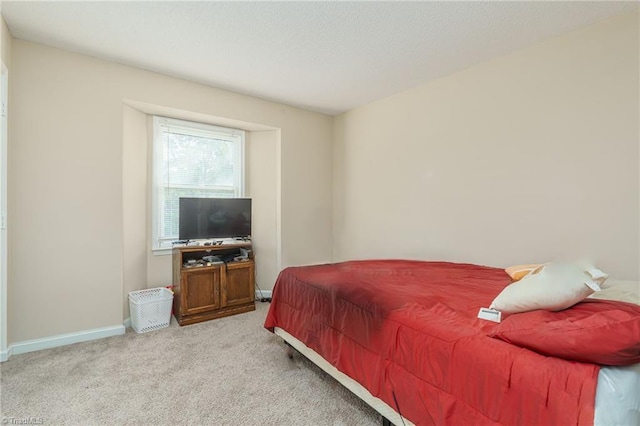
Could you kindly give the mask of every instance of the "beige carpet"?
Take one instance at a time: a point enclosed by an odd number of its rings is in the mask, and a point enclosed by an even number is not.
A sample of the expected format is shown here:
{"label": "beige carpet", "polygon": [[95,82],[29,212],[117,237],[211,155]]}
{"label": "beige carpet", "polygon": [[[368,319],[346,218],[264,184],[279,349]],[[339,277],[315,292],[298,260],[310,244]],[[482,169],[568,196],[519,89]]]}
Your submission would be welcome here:
{"label": "beige carpet", "polygon": [[257,302],[257,311],[179,328],[173,321],[169,328],[142,334],[127,330],[126,335],[14,356],[0,366],[1,384],[1,415],[14,418],[41,417],[45,425],[72,424],[76,425],[133,424],[306,425],[380,425],[381,417],[333,379],[298,354],[291,361],[286,357],[283,341],[262,327],[269,304]]}

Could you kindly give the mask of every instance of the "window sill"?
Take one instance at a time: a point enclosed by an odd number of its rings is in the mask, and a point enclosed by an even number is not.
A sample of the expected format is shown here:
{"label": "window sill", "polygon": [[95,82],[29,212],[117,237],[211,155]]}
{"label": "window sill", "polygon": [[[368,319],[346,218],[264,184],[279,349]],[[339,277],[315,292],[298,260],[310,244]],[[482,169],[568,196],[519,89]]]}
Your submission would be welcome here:
{"label": "window sill", "polygon": [[171,255],[172,253],[172,248],[155,248],[157,249],[152,249],[152,254],[155,256],[160,256]]}

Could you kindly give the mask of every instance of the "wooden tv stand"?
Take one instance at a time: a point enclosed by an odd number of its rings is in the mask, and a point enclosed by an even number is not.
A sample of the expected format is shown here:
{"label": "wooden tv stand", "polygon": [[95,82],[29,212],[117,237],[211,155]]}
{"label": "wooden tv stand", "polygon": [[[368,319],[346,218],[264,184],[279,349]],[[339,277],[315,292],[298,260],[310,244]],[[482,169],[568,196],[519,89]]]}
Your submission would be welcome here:
{"label": "wooden tv stand", "polygon": [[255,284],[254,280],[255,262],[251,251],[247,260],[235,261],[231,259],[223,263],[212,263],[201,260],[207,256],[218,256],[222,258],[240,255],[240,248],[252,250],[250,242],[239,242],[231,244],[203,246],[182,246],[173,248],[173,288],[174,294],[173,309],[175,317],[181,326],[255,310]]}

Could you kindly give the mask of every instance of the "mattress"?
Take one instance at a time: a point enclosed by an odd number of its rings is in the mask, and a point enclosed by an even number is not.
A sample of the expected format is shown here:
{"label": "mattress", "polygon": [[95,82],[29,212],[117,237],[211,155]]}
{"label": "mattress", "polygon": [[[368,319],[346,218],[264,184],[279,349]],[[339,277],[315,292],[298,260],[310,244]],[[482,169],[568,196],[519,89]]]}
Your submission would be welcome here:
{"label": "mattress", "polygon": [[[398,413],[417,424],[566,424],[591,425],[607,411],[595,410],[596,386],[599,397],[610,390],[617,396],[629,394],[621,390],[618,376],[629,378],[638,372],[630,368],[608,368],[547,357],[486,336],[492,324],[475,318],[479,306],[486,306],[510,280],[502,269],[441,262],[384,261],[360,261],[284,269],[274,287],[273,300],[264,326],[271,330],[285,331],[302,352],[309,350],[339,373],[363,388],[371,398],[362,398],[374,407],[380,402],[386,411]],[[614,377],[606,387],[601,377]],[[633,404],[629,402],[630,412],[634,412]],[[638,386],[631,378],[630,386]]]}
{"label": "mattress", "polygon": [[605,366],[600,369],[596,391],[594,426],[623,426],[640,425],[640,363],[628,366]]}
{"label": "mattress", "polygon": [[[605,426],[614,425],[618,426],[635,425],[640,425],[640,363],[628,366],[605,366],[600,369],[596,391],[595,412],[594,422],[596,426]],[[594,293],[589,297],[593,299],[618,300],[631,303],[640,304],[640,283],[633,281],[622,281],[610,279],[605,282],[603,291]]]}

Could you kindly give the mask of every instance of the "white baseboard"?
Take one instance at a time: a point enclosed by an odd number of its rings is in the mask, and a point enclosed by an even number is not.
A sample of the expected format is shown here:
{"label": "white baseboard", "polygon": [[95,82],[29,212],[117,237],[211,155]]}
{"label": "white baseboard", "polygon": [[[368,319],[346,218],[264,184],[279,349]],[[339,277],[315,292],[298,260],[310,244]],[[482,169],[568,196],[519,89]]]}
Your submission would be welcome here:
{"label": "white baseboard", "polygon": [[12,354],[12,347],[10,347],[5,351],[0,351],[0,362],[4,362],[8,360]]}
{"label": "white baseboard", "polygon": [[128,318],[123,321],[123,326],[126,328],[124,329],[129,328],[131,327],[131,320],[132,319]]}
{"label": "white baseboard", "polygon": [[270,290],[261,290],[263,291],[256,290],[255,293],[255,299],[258,300],[259,300],[264,297],[265,298],[271,298],[272,296],[272,291]]}
{"label": "white baseboard", "polygon": [[45,338],[29,340],[15,343],[11,345],[6,352],[0,352],[0,361],[7,361],[11,355],[15,355],[25,353],[83,342],[124,334],[125,330],[124,324],[116,326],[106,327],[89,330],[73,333],[64,334]]}

